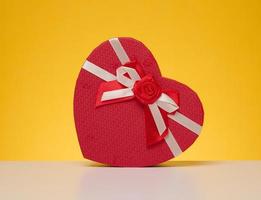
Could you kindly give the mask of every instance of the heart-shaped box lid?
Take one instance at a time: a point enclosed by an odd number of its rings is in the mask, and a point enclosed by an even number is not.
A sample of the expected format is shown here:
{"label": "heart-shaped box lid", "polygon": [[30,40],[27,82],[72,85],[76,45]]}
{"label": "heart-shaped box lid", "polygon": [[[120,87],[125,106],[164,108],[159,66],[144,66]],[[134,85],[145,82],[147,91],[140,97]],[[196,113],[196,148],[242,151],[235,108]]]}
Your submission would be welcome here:
{"label": "heart-shaped box lid", "polygon": [[157,63],[150,51],[140,42],[131,38],[114,38],[101,44],[88,56],[84,63],[78,77],[75,89],[74,102],[74,115],[76,128],[79,141],[82,152],[85,158],[114,166],[152,166],[168,160],[179,155],[192,145],[197,138],[201,130],[203,124],[204,112],[201,102],[196,93],[187,86],[174,80],[162,77]]}

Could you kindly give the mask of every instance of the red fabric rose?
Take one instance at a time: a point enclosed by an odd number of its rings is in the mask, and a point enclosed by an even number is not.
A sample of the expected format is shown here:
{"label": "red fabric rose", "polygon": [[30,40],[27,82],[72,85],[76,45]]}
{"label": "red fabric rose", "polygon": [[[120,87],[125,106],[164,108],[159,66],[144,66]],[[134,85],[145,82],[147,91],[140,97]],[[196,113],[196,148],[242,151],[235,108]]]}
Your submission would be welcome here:
{"label": "red fabric rose", "polygon": [[141,103],[146,104],[151,104],[155,102],[160,96],[162,92],[161,88],[155,81],[152,76],[153,75],[146,75],[140,80],[135,82],[137,83],[134,84],[133,91],[135,96]]}

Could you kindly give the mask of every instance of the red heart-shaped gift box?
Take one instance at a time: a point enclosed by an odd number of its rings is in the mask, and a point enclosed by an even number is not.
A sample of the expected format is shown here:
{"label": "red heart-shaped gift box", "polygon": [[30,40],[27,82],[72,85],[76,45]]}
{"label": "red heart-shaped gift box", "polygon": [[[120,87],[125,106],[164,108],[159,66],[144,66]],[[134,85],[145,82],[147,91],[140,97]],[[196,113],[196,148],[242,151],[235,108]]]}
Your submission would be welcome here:
{"label": "red heart-shaped gift box", "polygon": [[[81,70],[77,80],[74,98],[74,115],[78,138],[83,155],[87,159],[114,166],[152,166],[168,160],[183,152],[194,143],[198,136],[202,127],[204,114],[202,105],[196,93],[187,86],[174,80],[162,77],[157,63],[150,51],[140,42],[131,38],[114,38],[99,45],[88,57]],[[123,89],[125,97],[115,98],[111,96],[119,94],[111,91]],[[160,135],[160,128],[160,123],[166,126]],[[109,100],[106,101],[105,92],[109,93]],[[164,105],[169,109],[168,104],[171,111],[165,112]],[[161,100],[168,102],[163,104],[155,100]],[[124,83],[119,79],[127,79]],[[135,75],[139,77],[134,80]],[[154,102],[158,102],[157,106]]]}

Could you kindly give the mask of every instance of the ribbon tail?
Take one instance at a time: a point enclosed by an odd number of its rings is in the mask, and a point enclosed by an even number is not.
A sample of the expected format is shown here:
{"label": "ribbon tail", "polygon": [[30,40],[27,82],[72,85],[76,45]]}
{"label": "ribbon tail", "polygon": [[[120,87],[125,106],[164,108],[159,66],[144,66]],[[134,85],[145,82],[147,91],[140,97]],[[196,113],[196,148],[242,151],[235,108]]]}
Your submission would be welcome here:
{"label": "ribbon tail", "polygon": [[144,105],[145,123],[146,132],[146,136],[147,146],[150,146],[162,141],[166,137],[168,133],[168,128],[166,128],[168,125],[168,121],[167,112],[158,108],[159,115],[160,114],[161,114],[164,125],[165,123],[165,128],[166,129],[162,128],[160,133],[153,116],[150,108],[149,107]]}
{"label": "ribbon tail", "polygon": [[122,102],[133,99],[134,97],[131,90],[129,92],[128,88],[126,88],[116,81],[108,81],[110,82],[105,82],[101,83],[96,96],[96,107],[110,104]]}
{"label": "ribbon tail", "polygon": [[147,134],[147,145],[151,145],[159,142],[165,139],[169,146],[169,142],[173,147],[173,139],[171,136],[167,136],[172,133],[171,132],[168,127],[168,114],[173,113],[175,113],[178,108],[178,93],[174,91],[168,90],[164,90],[168,94],[162,93],[158,100],[154,103],[153,104],[149,104],[145,109],[145,119]]}

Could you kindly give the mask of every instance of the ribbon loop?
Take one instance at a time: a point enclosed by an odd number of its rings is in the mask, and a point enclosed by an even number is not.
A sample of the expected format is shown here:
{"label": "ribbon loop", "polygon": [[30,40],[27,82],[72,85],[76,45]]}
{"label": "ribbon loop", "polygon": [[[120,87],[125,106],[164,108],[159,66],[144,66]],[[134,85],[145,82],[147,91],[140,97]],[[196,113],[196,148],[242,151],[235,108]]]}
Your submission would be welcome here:
{"label": "ribbon loop", "polygon": [[[136,81],[141,79],[139,75],[135,69],[128,67],[122,66],[118,68],[117,68],[116,72],[117,76],[117,81],[123,85],[129,88],[133,88],[134,85]],[[126,76],[124,75],[127,75],[131,78],[129,78]]]}
{"label": "ribbon loop", "polygon": [[162,93],[158,100],[156,102],[159,107],[169,113],[172,113],[179,109],[179,107],[174,100],[172,100],[167,94],[163,93]]}

